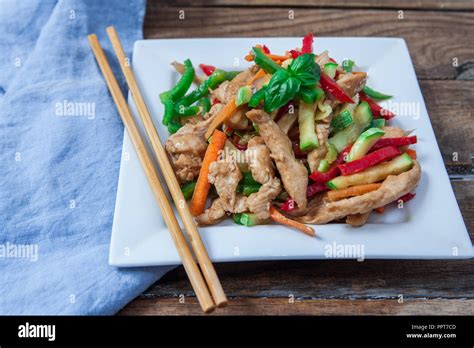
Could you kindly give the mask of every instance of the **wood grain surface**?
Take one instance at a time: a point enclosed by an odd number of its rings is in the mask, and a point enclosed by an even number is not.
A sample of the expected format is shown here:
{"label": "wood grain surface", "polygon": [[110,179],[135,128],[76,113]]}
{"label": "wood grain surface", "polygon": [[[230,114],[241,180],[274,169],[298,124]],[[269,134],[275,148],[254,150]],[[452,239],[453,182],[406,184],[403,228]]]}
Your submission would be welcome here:
{"label": "wood grain surface", "polygon": [[162,0],[158,2],[163,6],[183,6],[206,7],[239,7],[243,6],[250,7],[282,7],[305,8],[341,8],[384,9],[388,8],[395,9],[441,10],[443,11],[454,10],[474,10],[474,3],[469,0],[385,0],[367,0],[363,1],[347,0],[269,0],[265,1],[259,0]]}
{"label": "wood grain surface", "polygon": [[[414,63],[418,79],[474,79],[474,57],[474,12],[413,11],[407,10],[403,11],[403,19],[399,19],[399,14],[397,10],[321,9],[294,9],[294,19],[288,19],[288,8],[208,7],[164,7],[158,3],[150,2],[145,24],[145,37],[150,38],[204,37],[296,36],[300,37],[312,30],[316,36],[350,36],[401,37],[406,40]],[[184,11],[185,19],[179,20],[179,11]],[[315,45],[317,50],[317,39]]]}
{"label": "wood grain surface", "polygon": [[[386,300],[349,300],[327,299],[322,300],[298,299],[291,303],[288,298],[239,298],[230,300],[228,307],[216,311],[211,315],[343,315],[465,315],[474,315],[474,300],[470,299],[450,300],[436,299],[407,300],[399,304],[398,299]],[[146,300],[138,299],[133,302],[122,311],[119,315],[203,315],[195,299],[189,299],[181,304],[178,299],[172,298]]]}
{"label": "wood grain surface", "polygon": [[[474,1],[395,0],[343,1],[273,0],[155,1],[149,0],[144,30],[146,38],[280,36],[301,36],[311,30],[318,36],[384,36],[404,38],[407,42],[434,130],[448,171],[453,179],[451,183],[467,227],[474,241],[474,183],[471,164],[474,153],[474,19]],[[474,260],[410,260],[367,260],[363,262],[344,260],[293,261],[229,263],[217,264],[216,268],[230,301],[229,306],[212,315],[351,315],[474,314]],[[121,315],[198,315],[202,314],[182,268],[177,267],[122,310]],[[178,18],[179,10],[185,10],[185,21]],[[294,10],[295,18],[289,21],[287,13]],[[399,19],[401,9],[404,19]]]}

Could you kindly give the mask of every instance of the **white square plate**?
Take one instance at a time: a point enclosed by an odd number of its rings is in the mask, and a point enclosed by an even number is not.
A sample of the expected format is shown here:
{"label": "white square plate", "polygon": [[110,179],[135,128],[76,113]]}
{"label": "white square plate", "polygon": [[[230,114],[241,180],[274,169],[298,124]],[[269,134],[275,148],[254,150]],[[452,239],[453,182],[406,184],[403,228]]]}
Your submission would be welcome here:
{"label": "white square plate", "polygon": [[[347,253],[332,255],[350,258],[360,256],[351,254],[351,247],[363,252],[363,258],[395,259],[472,258],[472,245],[452,190],[424,103],[405,41],[397,38],[321,38],[317,37],[314,44],[316,53],[329,50],[330,56],[340,62],[347,56],[355,61],[359,70],[368,72],[370,86],[395,96],[387,107],[394,109],[401,105],[416,108],[407,115],[400,111],[392,123],[406,130],[414,129],[419,140],[415,147],[422,167],[422,175],[416,198],[399,209],[394,205],[382,215],[374,214],[366,225],[360,228],[353,228],[343,224],[329,224],[315,227],[319,238],[312,238],[291,229],[275,224],[248,228],[234,224],[230,218],[218,225],[199,229],[212,261],[218,262],[235,261],[294,259],[322,259],[330,256],[329,251],[347,247]],[[172,265],[181,263],[128,136],[125,132],[112,235],[109,264],[116,266]],[[178,39],[137,41],[134,48],[133,68],[143,95],[153,117],[161,138],[164,142],[168,135],[166,128],[161,125],[162,106],[158,94],[171,88],[179,77],[170,66],[172,60],[182,61],[189,57],[196,67],[201,63],[211,64],[224,69],[243,70],[249,65],[243,58],[253,45],[264,42],[273,52],[282,52],[300,45],[301,38],[237,38],[231,39]],[[129,103],[136,115],[134,103],[129,95]]]}

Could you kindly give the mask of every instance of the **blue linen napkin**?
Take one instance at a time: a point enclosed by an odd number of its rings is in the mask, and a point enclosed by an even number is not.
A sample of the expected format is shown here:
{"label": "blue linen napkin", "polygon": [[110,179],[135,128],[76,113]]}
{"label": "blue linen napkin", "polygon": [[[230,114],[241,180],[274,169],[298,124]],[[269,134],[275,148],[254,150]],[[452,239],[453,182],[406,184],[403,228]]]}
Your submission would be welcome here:
{"label": "blue linen napkin", "polygon": [[[169,267],[118,269],[108,265],[109,245],[121,153],[123,126],[90,49],[86,36],[95,32],[113,63],[110,44],[104,29],[109,25],[114,25],[121,36],[125,50],[129,56],[134,41],[141,38],[146,0],[58,0],[16,1],[0,0],[0,265],[0,314],[114,314],[168,271]],[[118,64],[114,63],[115,73],[119,71]],[[124,86],[122,77],[119,81]]]}

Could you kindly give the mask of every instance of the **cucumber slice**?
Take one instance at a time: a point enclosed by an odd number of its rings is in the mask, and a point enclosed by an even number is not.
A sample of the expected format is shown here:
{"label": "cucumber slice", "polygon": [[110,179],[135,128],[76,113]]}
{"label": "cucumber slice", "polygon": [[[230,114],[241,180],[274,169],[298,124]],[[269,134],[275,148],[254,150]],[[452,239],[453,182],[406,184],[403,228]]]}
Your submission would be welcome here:
{"label": "cucumber slice", "polygon": [[246,104],[249,102],[253,95],[252,91],[250,87],[251,86],[243,86],[238,90],[236,98],[236,106],[240,106],[241,105]]}
{"label": "cucumber slice", "polygon": [[361,172],[346,176],[339,176],[327,182],[327,186],[332,189],[341,189],[353,186],[374,183],[382,181],[390,175],[397,175],[411,169],[414,163],[411,157],[406,153],[398,156],[387,162],[384,162],[369,168]]}
{"label": "cucumber slice", "polygon": [[347,158],[347,162],[348,162],[362,158],[370,149],[374,145],[376,141],[382,137],[386,133],[382,129],[378,128],[370,128],[363,132],[357,139],[351,149],[349,153]]}
{"label": "cucumber slice", "polygon": [[327,159],[322,159],[319,164],[317,171],[323,173],[327,171],[328,171],[329,167],[329,163]]}
{"label": "cucumber slice", "polygon": [[233,218],[234,222],[240,225],[246,226],[249,227],[265,223],[266,221],[262,220],[257,217],[257,215],[250,213],[240,213],[238,214],[234,214]]}
{"label": "cucumber slice", "polygon": [[298,117],[300,136],[300,149],[303,151],[311,150],[319,146],[319,142],[316,134],[315,127],[315,117],[314,113],[315,109],[315,104],[308,104],[302,101],[300,101]]}
{"label": "cucumber slice", "polygon": [[354,112],[354,118],[353,116],[354,123],[343,130],[337,133],[327,141],[336,148],[338,152],[342,151],[347,145],[354,142],[363,130],[369,126],[372,120],[372,115],[369,104],[366,102],[361,102],[357,107]]}
{"label": "cucumber slice", "polygon": [[379,119],[373,119],[369,127],[371,128],[375,127],[377,128],[381,128],[385,127],[386,123],[386,120],[382,118],[377,118]]}
{"label": "cucumber slice", "polygon": [[325,158],[329,163],[330,164],[336,160],[338,155],[338,152],[336,148],[331,144],[330,143],[326,143],[326,146],[328,151],[325,157]]}
{"label": "cucumber slice", "polygon": [[332,129],[334,133],[341,131],[349,126],[354,123],[351,114],[349,110],[344,110],[344,111],[339,114],[339,115],[332,119],[331,124]]}
{"label": "cucumber slice", "polygon": [[334,79],[337,70],[338,64],[333,62],[331,62],[324,65],[324,72],[330,77]]}

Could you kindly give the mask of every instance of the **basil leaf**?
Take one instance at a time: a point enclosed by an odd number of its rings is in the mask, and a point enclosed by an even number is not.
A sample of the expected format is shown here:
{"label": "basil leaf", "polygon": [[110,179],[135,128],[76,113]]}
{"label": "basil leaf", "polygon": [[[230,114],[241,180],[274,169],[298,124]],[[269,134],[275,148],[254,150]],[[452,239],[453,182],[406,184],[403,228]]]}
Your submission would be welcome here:
{"label": "basil leaf", "polygon": [[294,76],[298,78],[303,86],[313,86],[319,82],[320,76],[320,69],[319,65],[315,61],[315,54],[303,54],[294,59],[288,67],[288,71]]}
{"label": "basil leaf", "polygon": [[299,89],[301,85],[301,81],[298,79],[292,76],[285,70],[281,69],[276,72],[272,77],[267,86],[265,91],[264,106],[264,110],[267,112],[271,112],[283,106],[287,103],[294,98]]}

